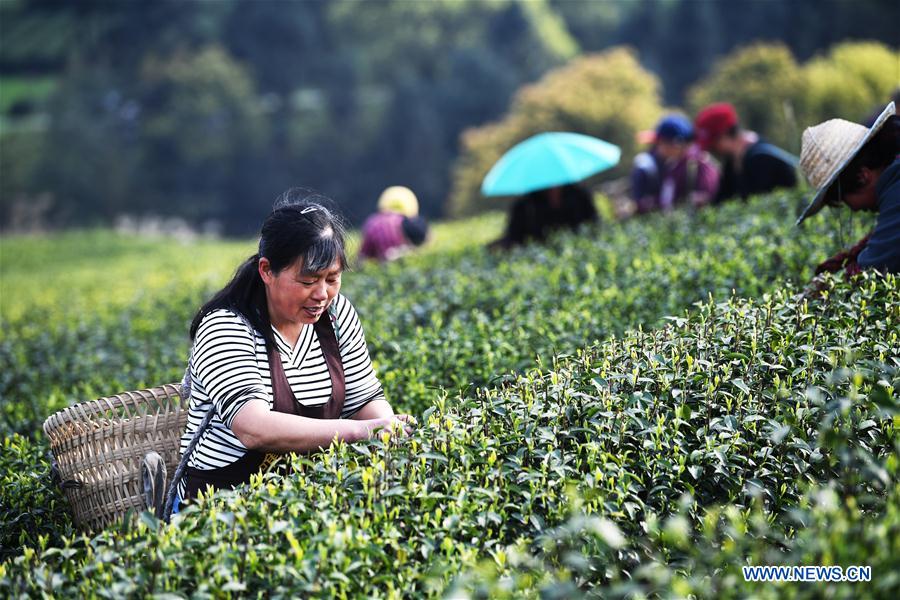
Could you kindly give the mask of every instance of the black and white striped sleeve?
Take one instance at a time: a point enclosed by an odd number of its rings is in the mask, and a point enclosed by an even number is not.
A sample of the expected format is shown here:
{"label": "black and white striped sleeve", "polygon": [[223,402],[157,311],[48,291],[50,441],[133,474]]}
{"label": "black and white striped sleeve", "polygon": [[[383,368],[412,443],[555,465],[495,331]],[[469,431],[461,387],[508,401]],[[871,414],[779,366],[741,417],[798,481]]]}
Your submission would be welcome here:
{"label": "black and white striped sleeve", "polygon": [[256,358],[255,336],[239,316],[229,310],[218,310],[206,315],[200,325],[195,339],[193,366],[220,418],[227,427],[231,429],[234,416],[251,400],[270,402]]}
{"label": "black and white striped sleeve", "polygon": [[343,296],[338,296],[335,301],[340,334],[339,346],[344,369],[345,387],[345,403],[341,418],[349,418],[370,401],[384,398],[384,392],[371,363],[363,330],[356,311],[349,301]]}

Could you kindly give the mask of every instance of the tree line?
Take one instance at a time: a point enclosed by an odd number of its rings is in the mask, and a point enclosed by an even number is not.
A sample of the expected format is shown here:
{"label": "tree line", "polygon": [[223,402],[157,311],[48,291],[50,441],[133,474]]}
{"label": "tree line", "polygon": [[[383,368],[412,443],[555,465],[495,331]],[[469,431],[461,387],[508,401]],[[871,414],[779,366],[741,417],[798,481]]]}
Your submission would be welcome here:
{"label": "tree line", "polygon": [[[805,59],[848,36],[892,41],[900,9],[891,1],[692,2],[688,0],[621,2],[439,0],[432,2],[258,2],[250,0],[140,2],[21,0],[0,4],[0,144],[0,226],[11,227],[22,212],[35,212],[49,226],[79,226],[108,223],[120,213],[178,215],[196,224],[215,220],[230,234],[248,234],[279,191],[296,183],[318,188],[334,198],[352,222],[359,222],[374,206],[381,188],[400,183],[415,189],[427,217],[443,216],[453,204],[456,165],[467,162],[465,130],[502,119],[527,85],[582,56],[617,45],[631,46],[630,56],[655,78],[649,104],[683,104],[690,85],[706,74],[724,53],[758,38],[779,38],[798,59]],[[577,89],[559,89],[560,97],[577,95]],[[656,118],[651,108],[642,116]]]}

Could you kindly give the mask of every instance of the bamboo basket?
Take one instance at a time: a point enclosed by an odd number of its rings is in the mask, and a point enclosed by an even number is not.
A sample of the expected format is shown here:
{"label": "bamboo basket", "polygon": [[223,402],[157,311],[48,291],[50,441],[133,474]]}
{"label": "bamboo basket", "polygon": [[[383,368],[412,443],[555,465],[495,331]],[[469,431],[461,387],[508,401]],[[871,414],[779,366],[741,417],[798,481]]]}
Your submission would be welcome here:
{"label": "bamboo basket", "polygon": [[73,509],[76,524],[90,530],[101,528],[118,520],[130,510],[141,511],[148,508],[144,499],[141,468],[145,456],[155,451],[162,457],[168,474],[173,474],[178,463],[180,439],[186,425],[188,413],[188,399],[182,398],[180,384],[168,384],[156,388],[130,392],[77,404],[53,414],[44,422],[43,429],[50,442],[50,447],[56,461],[65,494]]}

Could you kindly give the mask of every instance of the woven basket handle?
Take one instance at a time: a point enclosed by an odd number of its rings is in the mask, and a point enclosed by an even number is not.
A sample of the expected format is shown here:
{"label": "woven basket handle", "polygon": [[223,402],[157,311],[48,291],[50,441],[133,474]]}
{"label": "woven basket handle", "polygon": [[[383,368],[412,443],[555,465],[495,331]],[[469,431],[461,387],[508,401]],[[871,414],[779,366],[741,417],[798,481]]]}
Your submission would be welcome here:
{"label": "woven basket handle", "polygon": [[[166,493],[165,502],[161,517],[166,522],[170,521],[178,486],[182,478],[188,462],[203,433],[208,426],[216,409],[212,404],[209,410],[202,420],[178,464]],[[192,391],[192,383],[191,372],[193,357],[193,344],[190,352],[187,366],[182,381],[180,391],[182,399],[189,399]]]}
{"label": "woven basket handle", "polygon": [[198,427],[183,455],[174,473],[166,495],[166,499],[162,517],[165,522],[169,522],[171,517],[178,486],[182,478],[190,458],[203,433],[207,428],[215,413],[215,407],[211,406]]}

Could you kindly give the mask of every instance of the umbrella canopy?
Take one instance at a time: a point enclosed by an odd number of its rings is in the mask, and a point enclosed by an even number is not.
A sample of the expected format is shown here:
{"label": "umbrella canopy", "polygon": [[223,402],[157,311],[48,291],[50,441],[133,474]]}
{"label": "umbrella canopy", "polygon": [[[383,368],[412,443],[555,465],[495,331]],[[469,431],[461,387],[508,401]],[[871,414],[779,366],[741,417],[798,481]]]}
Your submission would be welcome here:
{"label": "umbrella canopy", "polygon": [[519,195],[538,190],[576,182],[615,166],[618,162],[621,154],[619,147],[594,137],[570,132],[549,132],[536,135],[518,144],[508,151],[503,156],[491,169],[482,183],[481,192],[486,196]]}

